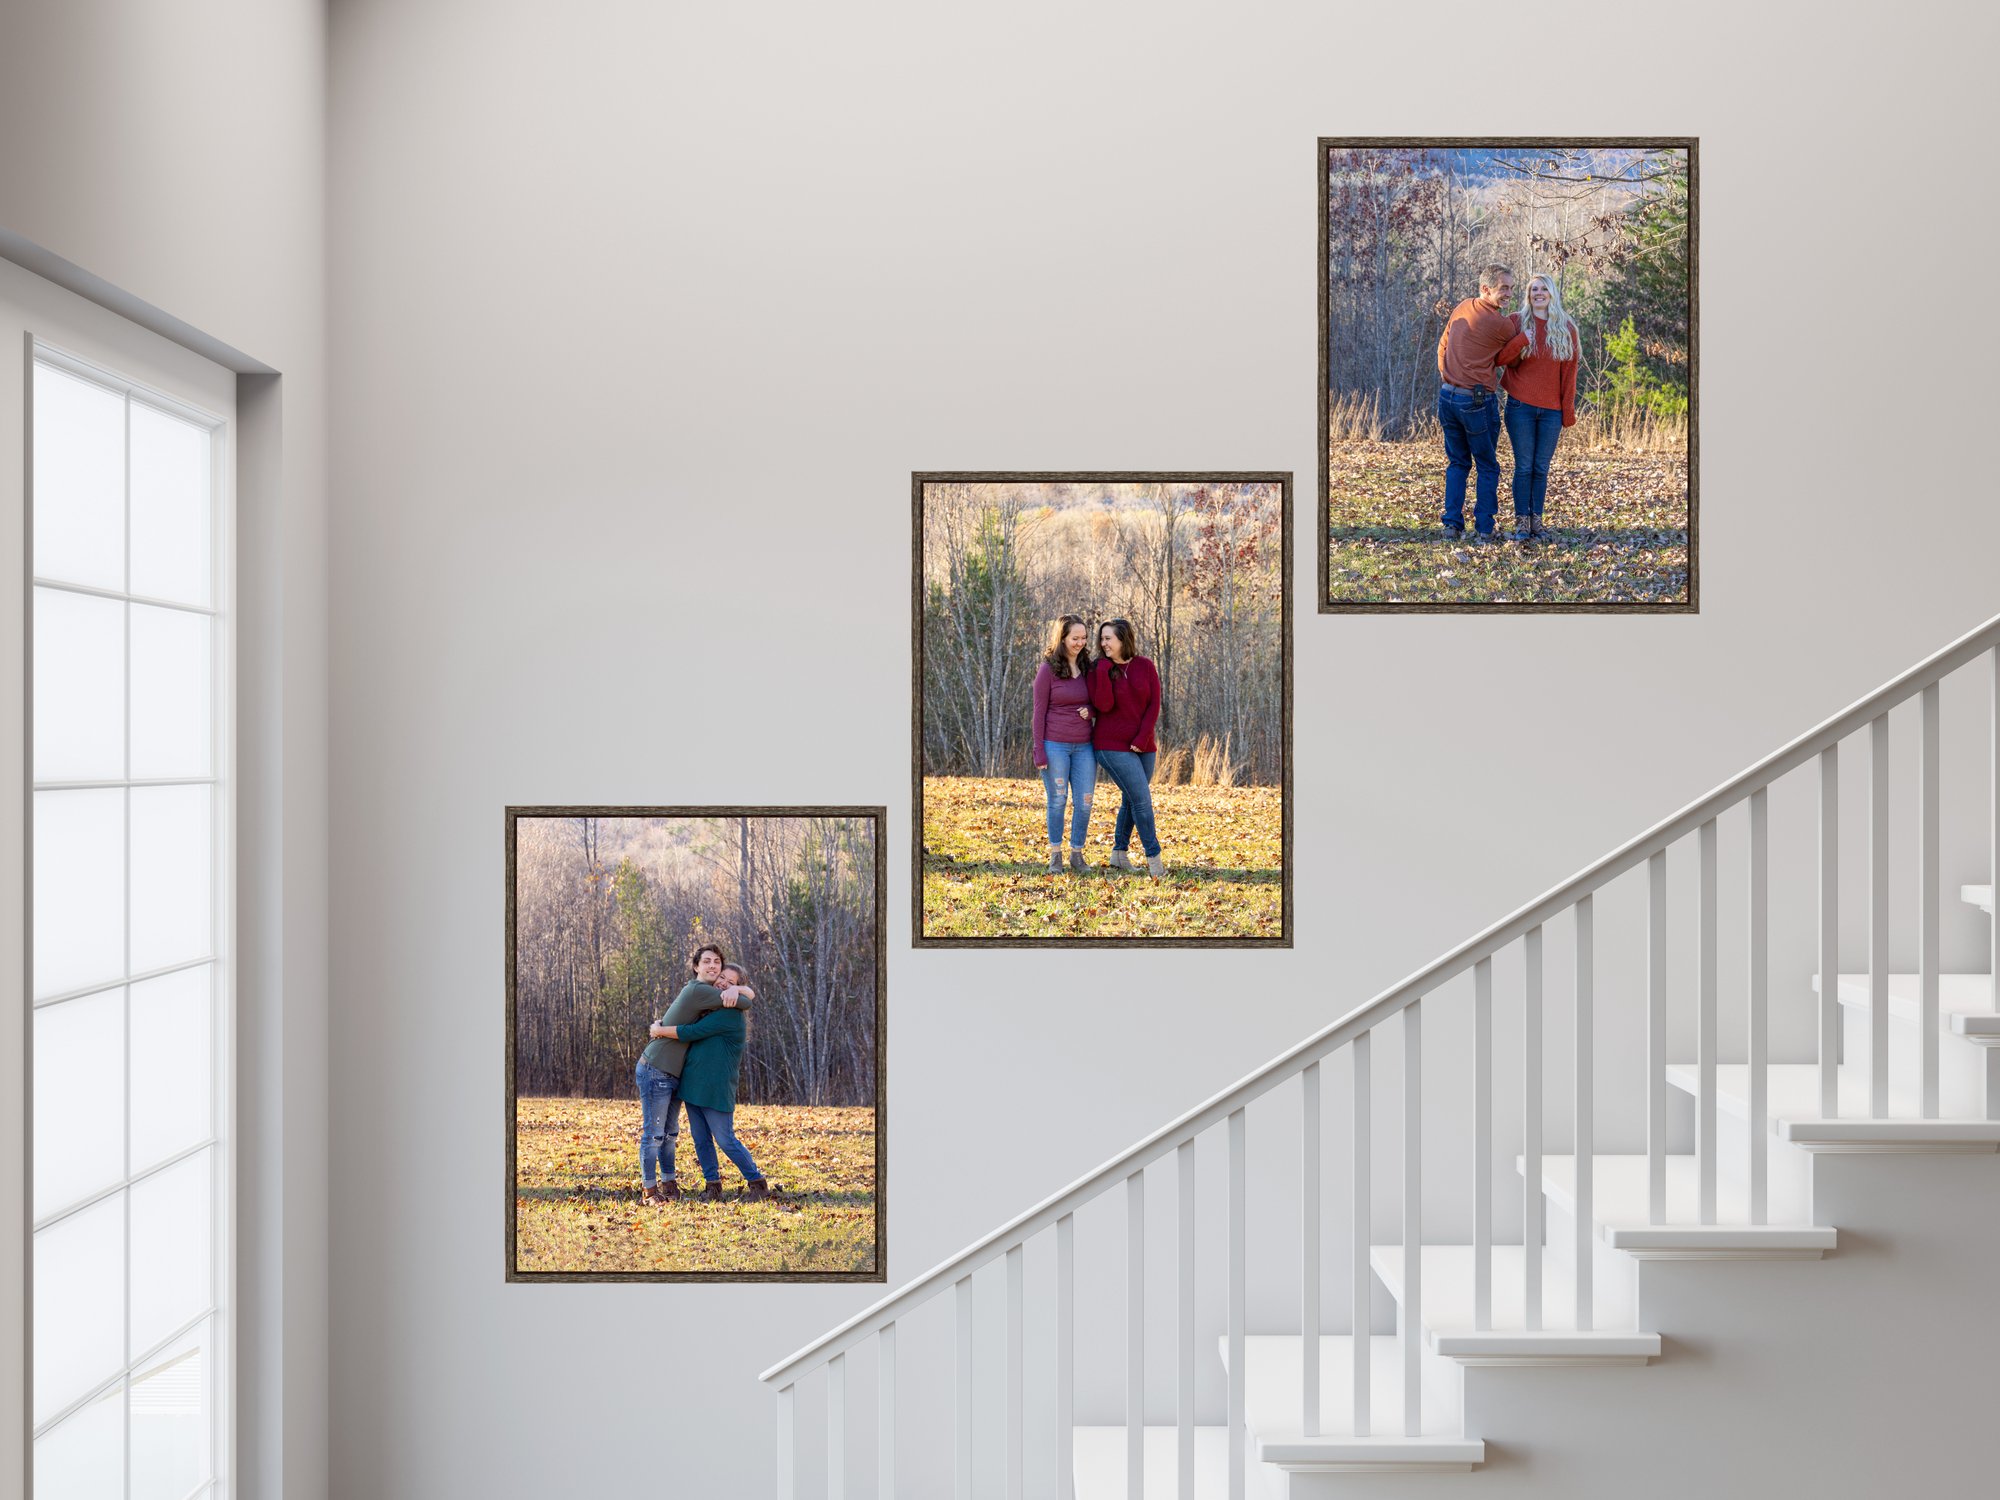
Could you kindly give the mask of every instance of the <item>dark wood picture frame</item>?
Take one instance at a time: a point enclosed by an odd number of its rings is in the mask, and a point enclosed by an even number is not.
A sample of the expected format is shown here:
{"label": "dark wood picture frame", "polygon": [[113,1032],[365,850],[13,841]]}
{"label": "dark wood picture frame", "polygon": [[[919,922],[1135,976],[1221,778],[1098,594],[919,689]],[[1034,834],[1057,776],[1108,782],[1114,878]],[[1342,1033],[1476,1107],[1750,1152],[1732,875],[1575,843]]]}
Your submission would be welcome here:
{"label": "dark wood picture frame", "polygon": [[[506,1041],[504,1062],[505,1280],[511,1283],[571,1283],[582,1282],[669,1283],[757,1282],[786,1284],[843,1282],[887,1283],[887,1208],[888,1186],[886,1051],[887,991],[887,807],[878,806],[523,806],[505,808]],[[874,826],[875,1080],[875,1270],[853,1272],[727,1271],[523,1271],[518,1268],[516,1254],[517,1093],[516,1089],[517,1003],[517,823],[524,818],[802,818],[814,816],[868,819]]]}
{"label": "dark wood picture frame", "polygon": [[[1226,948],[1289,949],[1295,944],[1294,895],[1295,856],[1293,791],[1294,477],[1291,471],[916,471],[911,478],[912,532],[912,684],[911,911],[913,947],[924,949],[1058,948]],[[1277,937],[930,937],[925,934],[923,904],[924,754],[923,688],[924,670],[924,597],[923,564],[924,488],[929,484],[1075,483],[1276,484],[1281,492],[1281,803],[1281,934]]]}
{"label": "dark wood picture frame", "polygon": [[[1699,304],[1700,195],[1698,137],[1529,137],[1319,137],[1316,143],[1317,237],[1316,317],[1318,334],[1315,379],[1318,442],[1317,537],[1317,605],[1319,613],[1506,613],[1699,614]],[[1330,325],[1331,321],[1330,187],[1327,154],[1336,149],[1461,149],[1528,147],[1572,149],[1681,149],[1687,152],[1689,180],[1688,231],[1688,594],[1685,603],[1554,602],[1524,603],[1335,601],[1331,597]]]}

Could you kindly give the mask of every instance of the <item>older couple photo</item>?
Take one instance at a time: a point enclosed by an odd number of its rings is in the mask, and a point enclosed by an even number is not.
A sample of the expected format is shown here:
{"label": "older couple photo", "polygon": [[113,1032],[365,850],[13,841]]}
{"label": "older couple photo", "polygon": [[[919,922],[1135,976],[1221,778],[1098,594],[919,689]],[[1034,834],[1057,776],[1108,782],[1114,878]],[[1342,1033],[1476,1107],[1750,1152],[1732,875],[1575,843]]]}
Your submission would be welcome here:
{"label": "older couple photo", "polygon": [[1320,512],[1321,611],[1439,609],[1692,611],[1697,607],[1695,266],[1697,195],[1695,142],[1322,140],[1321,198],[1323,487]]}

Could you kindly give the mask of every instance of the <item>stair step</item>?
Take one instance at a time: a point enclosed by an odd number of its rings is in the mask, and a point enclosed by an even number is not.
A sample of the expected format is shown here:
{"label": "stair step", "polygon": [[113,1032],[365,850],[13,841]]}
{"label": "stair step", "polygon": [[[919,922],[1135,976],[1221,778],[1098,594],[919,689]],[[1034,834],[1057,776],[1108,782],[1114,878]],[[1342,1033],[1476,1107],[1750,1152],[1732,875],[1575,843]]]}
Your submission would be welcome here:
{"label": "stair step", "polygon": [[[1719,1259],[1816,1258],[1836,1247],[1837,1230],[1808,1223],[1799,1204],[1786,1204],[1774,1198],[1770,1207],[1782,1215],[1783,1222],[1751,1225],[1748,1183],[1718,1174],[1715,1225],[1699,1224],[1699,1162],[1691,1155],[1666,1155],[1667,1222],[1651,1225],[1648,1162],[1646,1155],[1601,1154],[1594,1156],[1592,1220],[1605,1244],[1641,1259]],[[1547,1155],[1542,1158],[1542,1188],[1549,1199],[1573,1217],[1575,1212],[1575,1156]],[[1524,1172],[1524,1158],[1516,1156],[1515,1170]]]}
{"label": "stair step", "polygon": [[[1420,1248],[1422,1323],[1429,1346],[1440,1355],[1467,1364],[1643,1364],[1660,1353],[1659,1335],[1636,1331],[1636,1310],[1630,1289],[1604,1277],[1594,1282],[1592,1328],[1578,1331],[1575,1316],[1575,1278],[1569,1266],[1545,1248],[1540,1250],[1543,1328],[1528,1331],[1525,1318],[1525,1249],[1519,1245],[1492,1246],[1490,1330],[1476,1330],[1473,1246],[1467,1245],[1425,1245]],[[1371,1268],[1399,1304],[1403,1301],[1402,1246],[1388,1245],[1371,1249]]]}
{"label": "stair step", "polygon": [[[1888,1119],[1868,1120],[1869,1080],[1858,1068],[1840,1067],[1837,1076],[1839,1117],[1828,1119],[1819,1114],[1818,1064],[1771,1064],[1767,1071],[1767,1107],[1776,1136],[1809,1152],[1985,1152],[2000,1149],[2000,1120],[1921,1120],[1918,1097],[1892,1079]],[[1746,1121],[1749,1113],[1749,1070],[1746,1064],[1722,1064],[1717,1066],[1717,1103],[1719,1111]],[[1693,1063],[1674,1063],[1664,1069],[1667,1083],[1690,1094],[1698,1094],[1699,1069]]]}
{"label": "stair step", "polygon": [[1989,913],[1994,911],[1994,888],[1992,884],[1968,884],[1961,887],[1961,899],[1965,902],[1976,906]]}
{"label": "stair step", "polygon": [[[1303,1339],[1297,1335],[1253,1335],[1245,1338],[1245,1410],[1247,1427],[1257,1435],[1299,1434],[1302,1425]],[[1318,1343],[1320,1378],[1320,1437],[1328,1440],[1353,1436],[1352,1365],[1354,1340],[1350,1336],[1321,1334]],[[1403,1433],[1403,1373],[1401,1341],[1395,1335],[1385,1334],[1369,1338],[1370,1382],[1370,1428],[1375,1435]],[[1463,1433],[1459,1412],[1449,1403],[1426,1399],[1416,1440],[1458,1440]],[[1227,1336],[1218,1339],[1221,1363],[1228,1368]]]}
{"label": "stair step", "polygon": [[[1939,1016],[1942,1029],[1976,1042],[2000,1042],[2000,1014],[1994,1013],[1992,976],[1982,973],[1939,975]],[[1892,974],[1888,976],[1890,1017],[1916,1025],[1921,1017],[1920,976],[1915,974]],[[1836,991],[1837,1000],[1843,1005],[1866,1010],[1870,1004],[1871,982],[1868,974],[1840,974]],[[1811,981],[1816,994],[1820,988],[1817,975]]]}
{"label": "stair step", "polygon": [[[1283,1480],[1271,1470],[1303,1474],[1365,1472],[1466,1472],[1484,1460],[1484,1443],[1476,1439],[1384,1437],[1301,1437],[1294,1434],[1245,1443],[1246,1493],[1282,1493]],[[1126,1500],[1128,1432],[1124,1426],[1077,1427],[1073,1432],[1075,1500]],[[1179,1434],[1176,1426],[1148,1426],[1142,1433],[1142,1494],[1149,1500],[1175,1500],[1179,1493]],[[1204,1425],[1194,1428],[1194,1493],[1203,1497],[1228,1494],[1228,1430],[1222,1425]]]}

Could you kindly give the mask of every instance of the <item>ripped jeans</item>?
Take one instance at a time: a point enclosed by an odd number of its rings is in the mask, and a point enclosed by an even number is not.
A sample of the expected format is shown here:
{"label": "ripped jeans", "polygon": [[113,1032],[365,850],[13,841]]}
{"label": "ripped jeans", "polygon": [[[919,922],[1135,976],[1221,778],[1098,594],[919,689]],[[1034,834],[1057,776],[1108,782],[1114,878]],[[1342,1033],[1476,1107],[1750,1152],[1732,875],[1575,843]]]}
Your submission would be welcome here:
{"label": "ripped jeans", "polygon": [[1080,850],[1085,844],[1097,772],[1097,759],[1091,744],[1044,740],[1046,763],[1042,768],[1047,804],[1048,843],[1052,846],[1062,844],[1065,804],[1073,803],[1070,844]]}

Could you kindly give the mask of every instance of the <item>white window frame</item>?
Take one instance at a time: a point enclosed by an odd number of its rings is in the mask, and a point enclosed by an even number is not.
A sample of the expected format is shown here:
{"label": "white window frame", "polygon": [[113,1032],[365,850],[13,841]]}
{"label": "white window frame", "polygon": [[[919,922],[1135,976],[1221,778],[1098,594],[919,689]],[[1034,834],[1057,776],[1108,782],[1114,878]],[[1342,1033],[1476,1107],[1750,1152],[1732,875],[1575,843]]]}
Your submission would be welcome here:
{"label": "white window frame", "polygon": [[[24,591],[31,606],[36,588],[201,614],[211,620],[211,775],[134,780],[130,776],[130,626],[126,646],[126,776],[119,780],[44,783],[33,779],[34,638],[30,606],[22,667],[28,814],[23,824],[24,955],[23,991],[28,1015],[25,1205],[27,1269],[25,1379],[33,1392],[33,1240],[38,1231],[209,1149],[211,1154],[211,1285],[207,1309],[151,1348],[132,1354],[130,1293],[122,1286],[127,1359],[119,1372],[38,1424],[29,1399],[28,1468],[32,1484],[34,1440],[106,1393],[125,1387],[125,1492],[131,1487],[131,1383],[179,1340],[204,1322],[209,1323],[207,1396],[211,1412],[209,1474],[188,1499],[231,1495],[236,1477],[237,1213],[239,1186],[235,1146],[236,1106],[236,599],[235,414],[196,404],[31,332],[24,506]],[[211,786],[211,956],[38,999],[33,993],[33,794],[45,790],[200,784]],[[135,1174],[131,1169],[131,1120],[126,1118],[124,1172],[118,1183],[36,1221],[33,1217],[33,1016],[42,1009],[121,987],[125,989],[126,1110],[130,1109],[130,986],[152,977],[213,963],[211,999],[211,1129],[209,1138]],[[34,576],[32,427],[35,371],[43,365],[122,395],[126,404],[126,590],[96,588]],[[204,608],[130,593],[130,407],[134,402],[208,429],[210,436],[210,604]],[[131,914],[129,861],[125,921],[128,968]],[[125,1277],[131,1273],[128,1207]]]}

